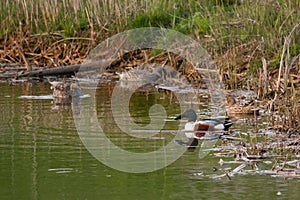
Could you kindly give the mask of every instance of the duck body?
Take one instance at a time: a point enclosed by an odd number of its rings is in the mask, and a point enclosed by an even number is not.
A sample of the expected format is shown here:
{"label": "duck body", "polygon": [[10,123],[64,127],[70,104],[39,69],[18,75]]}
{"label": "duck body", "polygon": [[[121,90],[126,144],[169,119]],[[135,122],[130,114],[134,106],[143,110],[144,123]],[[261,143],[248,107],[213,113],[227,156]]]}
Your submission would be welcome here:
{"label": "duck body", "polygon": [[231,106],[228,111],[230,115],[231,114],[249,114],[249,115],[253,114],[257,114],[259,113],[259,109],[254,107],[255,106],[241,106],[233,105],[235,106]]}
{"label": "duck body", "polygon": [[192,138],[194,137],[199,139],[204,136],[206,132],[211,131],[227,131],[228,129],[232,124],[232,122],[228,120],[228,119],[224,121],[219,119],[203,119],[203,120],[192,122],[187,122],[185,125],[185,129],[184,129],[186,133],[185,133],[188,138]]}
{"label": "duck body", "polygon": [[222,130],[227,131],[230,127],[232,124],[232,123],[229,118],[211,118],[203,119],[199,121],[197,121],[197,116],[196,112],[192,109],[188,109],[183,113],[174,118],[176,119],[175,120],[186,118],[188,119],[188,121],[185,126],[185,130],[190,131],[213,131]]}
{"label": "duck body", "polygon": [[228,113],[233,115],[236,114],[250,114],[248,115],[254,114],[258,114],[259,112],[259,108],[254,105],[253,102],[251,102],[247,104],[243,105],[239,105],[236,101],[232,96],[228,96],[227,99],[227,103],[225,103],[229,106]]}
{"label": "duck body", "polygon": [[56,81],[52,82],[48,81],[51,85],[51,89],[53,93],[53,95],[54,103],[58,105],[61,104],[69,104],[72,102],[72,98],[78,98],[83,95],[80,87],[78,82],[76,81],[72,81],[66,81],[60,82]]}
{"label": "duck body", "polygon": [[188,122],[185,124],[185,128],[184,129],[186,137],[190,139],[188,143],[178,142],[180,144],[185,144],[185,146],[188,146],[188,150],[194,150],[198,144],[198,139],[200,139],[205,136],[206,132],[221,131],[228,131],[230,127],[231,127],[233,123],[231,122],[229,118],[214,118],[204,119],[197,121],[197,116],[196,112],[192,109],[188,109],[183,113],[174,118],[177,120],[183,118],[187,118]]}

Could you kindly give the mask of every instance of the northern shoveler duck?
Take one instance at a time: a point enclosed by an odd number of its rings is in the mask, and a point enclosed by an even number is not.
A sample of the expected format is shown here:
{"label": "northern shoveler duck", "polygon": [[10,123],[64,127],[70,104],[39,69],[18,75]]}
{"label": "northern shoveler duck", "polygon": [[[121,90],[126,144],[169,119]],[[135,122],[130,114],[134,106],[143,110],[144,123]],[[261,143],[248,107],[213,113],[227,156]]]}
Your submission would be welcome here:
{"label": "northern shoveler duck", "polygon": [[228,131],[231,126],[233,124],[228,117],[223,119],[219,118],[203,119],[199,121],[197,121],[197,116],[196,112],[192,109],[188,109],[183,113],[174,118],[176,120],[183,118],[187,118],[189,120],[188,121],[185,125],[185,134],[189,139],[190,140],[186,143],[181,141],[175,141],[179,144],[182,145],[187,146],[189,151],[194,151],[196,148],[198,144],[198,139],[199,139],[205,136],[205,134],[209,131],[213,132],[214,131]]}
{"label": "northern shoveler duck", "polygon": [[259,112],[259,108],[255,106],[253,101],[246,103],[248,104],[242,105],[237,104],[236,100],[231,96],[227,96],[227,101],[226,105],[229,106],[228,113],[231,114],[258,114]]}
{"label": "northern shoveler duck", "polygon": [[67,104],[71,103],[72,99],[73,98],[77,98],[81,96],[82,96],[81,88],[80,87],[78,82],[74,80],[70,80],[72,81],[65,81],[59,82],[57,81],[49,82],[51,85],[51,89],[53,92],[53,97],[55,104]]}

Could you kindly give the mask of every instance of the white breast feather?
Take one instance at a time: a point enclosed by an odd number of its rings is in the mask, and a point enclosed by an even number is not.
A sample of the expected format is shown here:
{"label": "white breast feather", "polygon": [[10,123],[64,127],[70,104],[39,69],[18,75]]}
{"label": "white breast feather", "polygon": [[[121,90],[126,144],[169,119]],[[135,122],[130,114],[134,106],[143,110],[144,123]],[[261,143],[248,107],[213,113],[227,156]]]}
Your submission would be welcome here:
{"label": "white breast feather", "polygon": [[189,122],[185,124],[185,134],[187,138],[194,138],[194,128],[196,123],[194,122]]}
{"label": "white breast feather", "polygon": [[215,128],[213,129],[224,130],[224,128],[225,128],[223,124],[219,124],[213,127]]}
{"label": "white breast feather", "polygon": [[185,124],[185,131],[194,131],[195,124],[197,123],[194,122],[189,122]]}

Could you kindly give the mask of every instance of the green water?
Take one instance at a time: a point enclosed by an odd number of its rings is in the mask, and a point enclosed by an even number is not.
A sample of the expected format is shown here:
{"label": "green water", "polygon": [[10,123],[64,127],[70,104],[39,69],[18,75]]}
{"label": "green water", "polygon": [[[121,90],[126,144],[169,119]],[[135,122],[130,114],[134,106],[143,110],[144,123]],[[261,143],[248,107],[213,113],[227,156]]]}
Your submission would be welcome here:
{"label": "green water", "polygon": [[[22,95],[47,95],[51,94],[49,83],[23,83],[12,85],[0,82],[0,199],[7,199],[300,199],[299,179],[289,179],[277,178],[266,175],[251,174],[234,176],[229,179],[225,177],[213,180],[209,175],[214,173],[213,167],[218,167],[218,158],[208,156],[200,160],[197,152],[186,152],[180,158],[170,165],[160,170],[148,173],[136,174],[121,172],[106,166],[92,156],[80,140],[74,123],[72,109],[54,109],[50,99],[18,99]],[[97,91],[98,102],[97,107],[99,118],[105,118],[108,131],[115,134],[115,143],[126,149],[134,148],[133,151],[150,151],[154,149],[153,143],[141,142],[129,139],[117,130],[112,130],[114,125],[109,116],[105,115],[109,106],[109,99],[110,87]],[[136,114],[136,121],[140,123],[148,120],[144,111],[138,112],[142,108],[147,109],[147,100],[154,102],[159,102],[167,106],[168,115],[174,115],[179,112],[178,104],[170,105],[173,99],[155,94],[146,98],[144,94],[136,94],[136,99],[132,102],[131,112]],[[166,126],[167,129],[176,129],[179,123],[170,121]],[[167,141],[173,136],[167,133],[161,133]],[[241,125],[232,128],[241,129]],[[160,146],[164,142],[158,142]],[[104,122],[99,119],[100,124]],[[281,195],[276,194],[281,191]]]}

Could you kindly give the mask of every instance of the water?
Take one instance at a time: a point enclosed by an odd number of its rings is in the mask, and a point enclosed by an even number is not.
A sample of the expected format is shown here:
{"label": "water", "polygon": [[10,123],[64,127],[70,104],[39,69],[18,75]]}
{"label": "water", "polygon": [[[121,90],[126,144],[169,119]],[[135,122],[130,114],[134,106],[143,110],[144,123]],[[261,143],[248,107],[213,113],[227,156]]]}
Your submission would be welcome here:
{"label": "water", "polygon": [[[138,174],[121,172],[104,165],[92,156],[82,143],[75,127],[72,110],[67,108],[59,109],[53,106],[51,99],[19,99],[23,95],[29,96],[50,95],[51,91],[49,83],[20,83],[12,86],[6,83],[0,83],[0,137],[0,193],[1,199],[242,199],[299,199],[300,195],[299,186],[299,179],[287,179],[254,173],[249,173],[242,175],[235,175],[230,179],[226,177],[218,178],[211,178],[215,174],[223,174],[214,172],[213,167],[221,167],[218,163],[220,158],[209,156],[199,160],[198,152],[186,152],[180,158],[170,165],[154,172]],[[130,138],[114,127],[115,123],[109,115],[111,87],[103,86],[97,93],[97,111],[100,124],[105,125],[105,130],[110,131],[108,135],[115,144],[127,150],[135,152],[148,152],[156,149],[163,145],[165,141],[170,141],[174,136],[171,130],[176,130],[180,122],[175,122],[170,119],[166,120],[165,131],[159,134],[154,142],[150,141]],[[152,103],[160,103],[166,107],[168,116],[174,116],[180,112],[178,104],[167,94],[151,94],[146,97],[143,92],[133,97],[130,111],[134,117],[136,123],[146,124],[150,121],[146,111],[149,107],[148,100]],[[259,126],[254,119],[239,119],[232,129],[243,132],[250,132]],[[208,108],[203,103],[203,110]],[[270,169],[270,166],[266,164],[266,168]]]}

